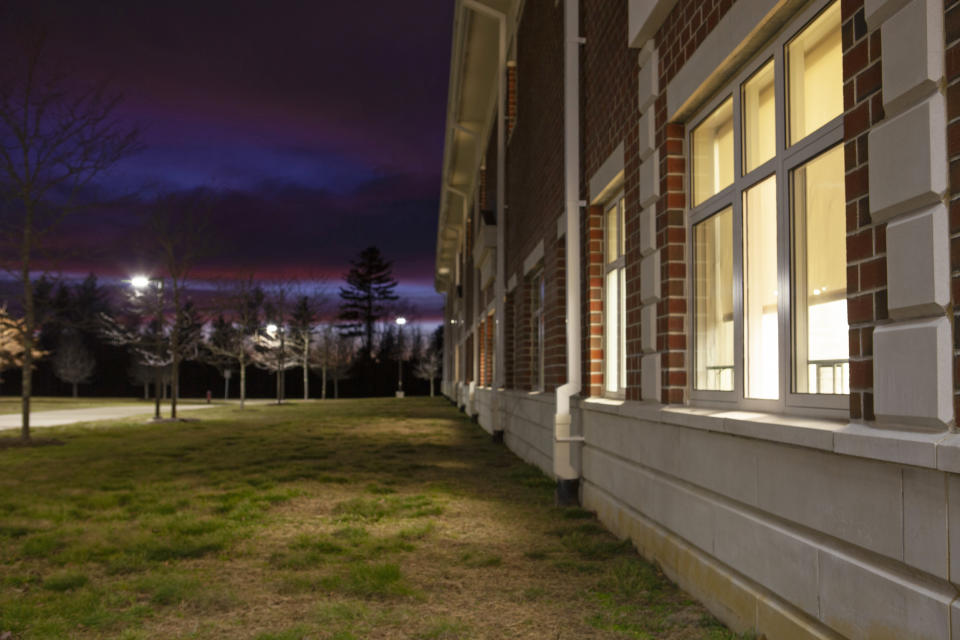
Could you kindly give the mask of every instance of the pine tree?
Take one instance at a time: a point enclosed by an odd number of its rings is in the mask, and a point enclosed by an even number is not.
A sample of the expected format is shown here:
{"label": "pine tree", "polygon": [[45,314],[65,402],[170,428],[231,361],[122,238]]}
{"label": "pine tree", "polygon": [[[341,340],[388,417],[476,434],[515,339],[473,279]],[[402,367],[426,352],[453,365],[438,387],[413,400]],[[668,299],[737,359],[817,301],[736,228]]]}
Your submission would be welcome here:
{"label": "pine tree", "polygon": [[398,299],[394,292],[397,282],[392,275],[392,263],[384,260],[378,248],[372,246],[362,251],[358,260],[351,261],[352,267],[345,277],[348,287],[340,287],[339,294],[341,299],[339,318],[341,331],[345,336],[362,338],[361,358],[367,361],[372,360],[375,323],[387,316],[389,303]]}

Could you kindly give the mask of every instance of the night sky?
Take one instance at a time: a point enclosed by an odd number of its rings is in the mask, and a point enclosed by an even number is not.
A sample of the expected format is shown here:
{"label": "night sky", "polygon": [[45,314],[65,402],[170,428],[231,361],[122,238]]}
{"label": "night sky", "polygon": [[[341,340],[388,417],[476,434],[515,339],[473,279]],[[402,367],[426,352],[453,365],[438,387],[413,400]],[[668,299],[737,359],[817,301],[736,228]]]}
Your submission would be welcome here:
{"label": "night sky", "polygon": [[204,188],[214,191],[213,216],[219,249],[198,267],[197,276],[209,278],[253,271],[261,278],[326,278],[334,292],[351,259],[365,246],[377,245],[393,263],[403,297],[419,307],[424,320],[439,318],[441,298],[433,292],[432,281],[453,3],[435,0],[361,2],[214,0],[139,2],[128,0],[18,0],[0,4],[0,38],[5,42],[42,24],[48,31],[50,53],[67,62],[79,80],[109,80],[124,96],[122,116],[143,126],[144,151],[122,162],[92,190],[101,201],[118,194],[135,194],[134,200],[88,210],[68,219],[60,231],[61,241],[70,251],[57,268],[68,274],[96,273],[108,281],[145,266],[135,251],[140,230],[139,203],[160,192]]}

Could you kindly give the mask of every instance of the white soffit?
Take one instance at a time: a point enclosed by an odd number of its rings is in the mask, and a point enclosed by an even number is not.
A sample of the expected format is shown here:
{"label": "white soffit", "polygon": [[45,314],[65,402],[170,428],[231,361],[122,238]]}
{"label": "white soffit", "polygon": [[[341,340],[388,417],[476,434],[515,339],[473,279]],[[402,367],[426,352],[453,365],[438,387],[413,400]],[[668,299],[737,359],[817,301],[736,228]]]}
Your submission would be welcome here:
{"label": "white soffit", "polygon": [[523,275],[525,276],[544,258],[544,245],[541,239],[524,261],[523,266]]}
{"label": "white soffit", "polygon": [[806,0],[737,0],[672,79],[666,88],[667,120],[673,121],[687,116],[728,79],[748,58],[765,44]]}

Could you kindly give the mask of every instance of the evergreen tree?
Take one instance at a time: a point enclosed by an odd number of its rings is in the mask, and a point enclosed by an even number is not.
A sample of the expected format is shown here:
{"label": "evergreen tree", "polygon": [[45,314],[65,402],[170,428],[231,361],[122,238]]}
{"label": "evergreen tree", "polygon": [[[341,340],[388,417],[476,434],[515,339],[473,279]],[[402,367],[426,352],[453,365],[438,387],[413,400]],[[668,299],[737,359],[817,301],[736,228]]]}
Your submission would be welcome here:
{"label": "evergreen tree", "polygon": [[387,316],[389,303],[398,299],[394,292],[397,282],[392,275],[392,263],[384,260],[378,248],[373,246],[363,250],[357,260],[351,261],[352,267],[345,277],[348,287],[340,287],[339,294],[341,299],[339,318],[341,331],[345,336],[362,338],[361,358],[366,361],[372,360],[373,354],[374,331],[376,323]]}

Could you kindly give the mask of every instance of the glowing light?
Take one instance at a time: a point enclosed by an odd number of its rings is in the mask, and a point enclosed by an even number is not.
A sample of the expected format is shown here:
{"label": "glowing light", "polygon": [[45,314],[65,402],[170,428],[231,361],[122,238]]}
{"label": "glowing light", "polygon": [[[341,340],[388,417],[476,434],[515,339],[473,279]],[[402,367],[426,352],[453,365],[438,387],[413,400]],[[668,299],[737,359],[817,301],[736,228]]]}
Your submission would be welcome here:
{"label": "glowing light", "polygon": [[266,328],[266,332],[271,336],[277,335],[276,334],[278,330],[278,326],[275,324],[270,323],[272,324],[268,324]]}
{"label": "glowing light", "polygon": [[819,289],[815,289],[814,288],[813,293],[815,296],[821,295],[821,290]]}
{"label": "glowing light", "polygon": [[147,276],[143,275],[137,275],[130,278],[130,283],[133,288],[139,290],[147,288],[150,284],[150,280]]}
{"label": "glowing light", "polygon": [[397,325],[401,326],[406,325],[407,321],[405,317],[397,317],[395,321]]}

